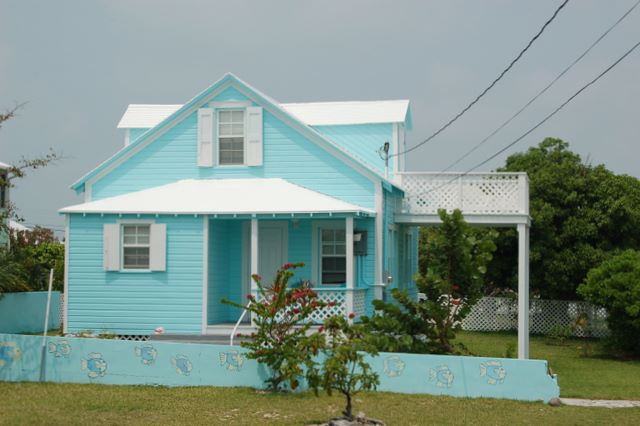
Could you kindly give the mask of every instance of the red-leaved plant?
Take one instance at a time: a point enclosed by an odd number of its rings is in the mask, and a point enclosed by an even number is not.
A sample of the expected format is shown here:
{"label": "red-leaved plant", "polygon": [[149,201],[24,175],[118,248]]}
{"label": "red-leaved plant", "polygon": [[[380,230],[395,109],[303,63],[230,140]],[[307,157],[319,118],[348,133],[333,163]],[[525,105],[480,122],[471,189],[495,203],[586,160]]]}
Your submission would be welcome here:
{"label": "red-leaved plant", "polygon": [[[308,335],[308,331],[312,324],[309,320],[315,311],[323,308],[329,304],[318,299],[318,295],[305,281],[294,287],[289,286],[289,280],[294,274],[293,270],[304,265],[303,263],[287,263],[278,269],[272,284],[265,285],[259,275],[255,274],[252,277],[257,287],[257,296],[250,294],[246,296],[249,302],[247,310],[253,313],[255,330],[249,341],[241,342],[241,346],[250,349],[248,357],[268,366],[270,371],[270,377],[265,381],[270,389],[275,391],[286,390],[286,384],[292,391],[298,387],[301,378],[306,377],[311,387],[317,386],[310,381],[318,377],[316,364],[313,358],[319,353],[323,343],[323,337],[316,333]],[[243,305],[224,299],[221,302],[244,309]]]}

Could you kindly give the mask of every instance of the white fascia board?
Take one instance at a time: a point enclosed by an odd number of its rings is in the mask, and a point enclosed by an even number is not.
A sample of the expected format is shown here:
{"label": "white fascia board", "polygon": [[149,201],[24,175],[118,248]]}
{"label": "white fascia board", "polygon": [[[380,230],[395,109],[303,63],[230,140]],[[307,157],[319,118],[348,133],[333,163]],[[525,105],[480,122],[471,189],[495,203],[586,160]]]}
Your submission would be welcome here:
{"label": "white fascia board", "polygon": [[[104,169],[94,176],[88,179],[85,183],[85,192],[87,187],[92,185],[107,175],[122,164],[145,148],[173,128],[175,124],[185,119],[203,105],[208,103],[216,96],[231,86],[233,82],[227,82],[213,91],[198,103],[193,105],[184,111],[161,129],[155,134],[133,148],[127,153],[110,164]],[[99,168],[103,164],[109,161],[109,158],[102,163],[95,168]],[[89,196],[89,201],[92,199]]]}
{"label": "white fascia board", "polygon": [[[264,103],[253,100],[267,110],[276,117],[307,138],[352,168],[357,170],[361,174],[366,177],[374,184],[384,179],[375,172],[362,165],[317,131],[289,113],[277,104],[272,102],[268,105],[261,105]],[[245,92],[241,86],[235,88],[247,97],[252,98],[251,94]]]}

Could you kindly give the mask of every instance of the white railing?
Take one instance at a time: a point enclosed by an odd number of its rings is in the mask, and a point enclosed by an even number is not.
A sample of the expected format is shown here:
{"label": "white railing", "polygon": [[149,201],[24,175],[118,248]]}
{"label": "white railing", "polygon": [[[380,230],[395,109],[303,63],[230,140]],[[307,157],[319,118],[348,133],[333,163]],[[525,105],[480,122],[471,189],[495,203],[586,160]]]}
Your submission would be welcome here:
{"label": "white railing", "polygon": [[459,209],[466,215],[529,215],[528,179],[526,173],[470,173],[404,172],[398,174],[401,186],[405,192],[405,198],[399,214],[414,215],[435,215],[439,209],[443,208],[449,211]]}
{"label": "white railing", "polygon": [[311,320],[315,323],[322,323],[326,319],[334,315],[339,315],[346,316],[350,314],[348,308],[349,302],[348,298],[352,298],[353,312],[357,318],[365,314],[366,305],[365,304],[365,289],[357,289],[335,288],[331,289],[313,288],[318,294],[318,299],[325,302],[335,302],[335,306],[327,306],[314,312]]}
{"label": "white railing", "polygon": [[[336,315],[341,315],[346,317],[353,312],[357,318],[365,314],[366,310],[366,289],[328,288],[320,288],[316,287],[312,289],[318,293],[318,300],[328,303],[333,302],[330,306],[326,306],[320,309],[316,309],[309,318],[310,322],[317,324],[321,324],[330,317]],[[281,317],[276,316],[276,320]]]}

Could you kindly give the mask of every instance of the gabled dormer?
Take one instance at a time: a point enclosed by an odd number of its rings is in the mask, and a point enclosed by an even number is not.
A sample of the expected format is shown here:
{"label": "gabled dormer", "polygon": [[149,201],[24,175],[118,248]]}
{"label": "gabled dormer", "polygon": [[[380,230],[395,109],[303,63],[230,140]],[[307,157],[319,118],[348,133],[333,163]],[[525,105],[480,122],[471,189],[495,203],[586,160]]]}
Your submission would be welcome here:
{"label": "gabled dormer", "polygon": [[[389,143],[389,179],[397,172],[405,170],[405,155],[393,155],[406,149],[406,132],[411,129],[411,114],[408,100],[386,100],[381,101],[324,102],[308,103],[283,103],[280,107],[343,148],[355,158],[385,176],[384,144]],[[250,102],[213,102],[199,113],[199,161],[203,167],[221,165],[261,165],[261,145],[262,135],[257,130],[261,128],[261,108],[252,106]],[[117,127],[125,130],[125,146],[134,141],[149,129],[155,126],[182,107],[177,105],[130,104],[125,112]]]}

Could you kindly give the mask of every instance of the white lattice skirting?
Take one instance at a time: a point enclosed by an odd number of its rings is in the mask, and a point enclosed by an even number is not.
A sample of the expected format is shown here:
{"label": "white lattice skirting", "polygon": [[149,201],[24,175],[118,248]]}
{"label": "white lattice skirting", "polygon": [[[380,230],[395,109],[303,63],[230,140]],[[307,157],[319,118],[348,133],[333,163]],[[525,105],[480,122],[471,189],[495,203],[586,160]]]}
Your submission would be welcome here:
{"label": "white lattice skirting", "polygon": [[[555,327],[559,326],[571,331],[574,337],[604,337],[610,335],[606,323],[607,314],[606,310],[581,301],[560,301],[535,299],[530,301],[530,333],[537,334],[547,334]],[[518,313],[517,300],[508,298],[492,297],[484,297],[473,306],[470,313],[462,322],[462,329],[472,331],[500,331],[517,329],[517,321]]]}

